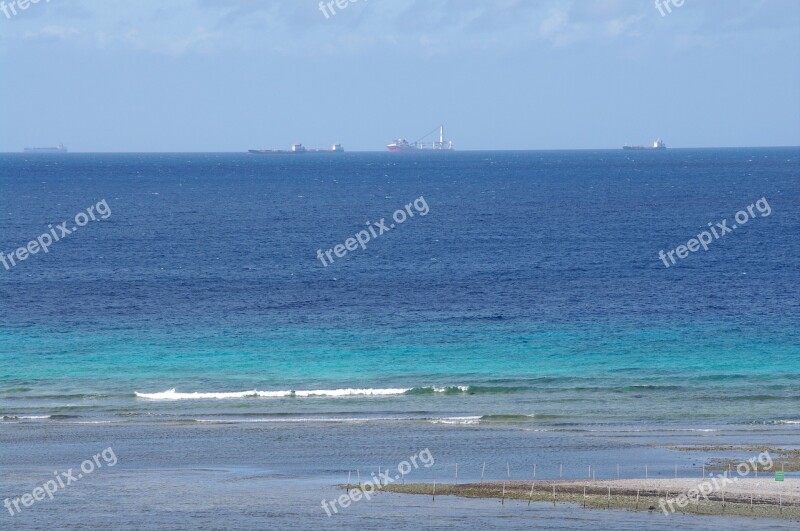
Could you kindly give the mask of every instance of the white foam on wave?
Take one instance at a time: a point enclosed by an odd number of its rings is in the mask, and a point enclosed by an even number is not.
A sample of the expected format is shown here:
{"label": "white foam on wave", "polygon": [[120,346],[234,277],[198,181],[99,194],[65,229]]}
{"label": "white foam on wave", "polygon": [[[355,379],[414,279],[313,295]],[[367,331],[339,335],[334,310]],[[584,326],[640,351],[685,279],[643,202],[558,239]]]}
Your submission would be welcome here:
{"label": "white foam on wave", "polygon": [[229,419],[197,419],[196,421],[200,423],[223,424],[256,423],[365,423],[381,421],[405,421],[416,420],[412,417],[354,417],[350,418],[334,417],[293,417],[289,418],[271,418],[239,419],[235,418]]}
{"label": "white foam on wave", "polygon": [[800,420],[781,420],[777,422],[780,424],[787,424],[791,425],[800,424]]}
{"label": "white foam on wave", "polygon": [[662,429],[650,428],[645,429],[625,428],[611,428],[607,429],[589,429],[584,431],[593,432],[603,432],[626,433],[626,432],[633,433],[652,433],[675,432],[693,432],[708,433],[721,431],[720,429],[702,428],[666,428]]}
{"label": "white foam on wave", "polygon": [[432,419],[429,422],[436,424],[463,425],[471,425],[480,423],[481,416],[465,416],[463,417],[448,417]]}
{"label": "white foam on wave", "polygon": [[410,388],[364,389],[303,390],[269,391],[261,391],[255,390],[236,392],[178,392],[174,388],[163,392],[153,393],[146,393],[134,392],[137,398],[157,400],[228,399],[255,398],[313,397],[317,396],[326,397],[373,396],[382,396],[401,395],[411,390]]}

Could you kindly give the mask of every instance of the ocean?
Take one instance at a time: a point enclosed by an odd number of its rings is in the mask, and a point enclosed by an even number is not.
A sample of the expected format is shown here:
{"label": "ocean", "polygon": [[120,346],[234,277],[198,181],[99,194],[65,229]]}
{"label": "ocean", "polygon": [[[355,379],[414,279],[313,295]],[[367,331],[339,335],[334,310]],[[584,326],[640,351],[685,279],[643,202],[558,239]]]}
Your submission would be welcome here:
{"label": "ocean", "polygon": [[[109,446],[120,462],[13,516],[3,514],[0,527],[45,528],[56,518],[69,527],[246,529],[373,525],[390,516],[392,528],[468,526],[592,529],[600,524],[625,529],[713,525],[688,518],[571,508],[498,506],[495,502],[382,494],[329,518],[319,505],[348,475],[394,465],[426,447],[437,459],[433,468],[415,471],[420,481],[449,476],[459,462],[463,479],[476,478],[484,461],[490,476],[528,478],[532,465],[551,478],[564,463],[566,477],[582,478],[590,465],[603,474],[639,477],[645,464],[652,474],[696,473],[703,459],[699,452],[677,452],[674,446],[722,444],[797,447],[800,433],[800,148],[746,148],[738,149],[670,149],[662,152],[598,151],[465,152],[426,154],[354,153],[256,156],[245,154],[0,154],[0,301],[0,498],[18,496]],[[47,233],[53,243],[22,259],[15,251]],[[783,523],[747,522],[751,529]]]}

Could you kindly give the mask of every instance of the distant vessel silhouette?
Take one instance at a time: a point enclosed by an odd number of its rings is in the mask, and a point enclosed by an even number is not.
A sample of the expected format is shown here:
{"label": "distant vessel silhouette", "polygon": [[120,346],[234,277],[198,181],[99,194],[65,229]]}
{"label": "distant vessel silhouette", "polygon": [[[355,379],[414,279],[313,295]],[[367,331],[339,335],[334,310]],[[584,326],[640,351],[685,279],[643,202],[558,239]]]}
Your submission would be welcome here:
{"label": "distant vessel silhouette", "polygon": [[297,144],[292,144],[291,148],[288,150],[260,149],[262,150],[254,149],[247,150],[250,154],[289,154],[312,153],[340,153],[345,151],[341,144],[335,144],[329,149],[308,149],[298,142]]}
{"label": "distant vessel silhouette", "polygon": [[659,138],[654,142],[652,146],[635,146],[627,145],[623,146],[623,150],[663,150],[667,148],[663,141]]}
{"label": "distant vessel silhouette", "polygon": [[67,147],[60,143],[58,146],[52,147],[42,147],[24,148],[24,152],[29,153],[67,153]]}

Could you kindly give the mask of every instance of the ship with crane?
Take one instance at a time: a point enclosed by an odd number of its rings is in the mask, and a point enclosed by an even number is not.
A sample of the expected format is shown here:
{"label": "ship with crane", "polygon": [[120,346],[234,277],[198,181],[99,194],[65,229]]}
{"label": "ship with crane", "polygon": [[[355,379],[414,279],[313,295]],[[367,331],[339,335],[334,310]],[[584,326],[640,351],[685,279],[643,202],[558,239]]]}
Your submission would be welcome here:
{"label": "ship with crane", "polygon": [[431,135],[436,132],[436,128],[415,142],[411,143],[404,139],[398,139],[387,145],[388,150],[392,152],[413,152],[426,151],[447,152],[454,151],[453,141],[444,141],[443,124],[437,128],[439,131],[439,137],[438,141],[427,143],[423,141]]}

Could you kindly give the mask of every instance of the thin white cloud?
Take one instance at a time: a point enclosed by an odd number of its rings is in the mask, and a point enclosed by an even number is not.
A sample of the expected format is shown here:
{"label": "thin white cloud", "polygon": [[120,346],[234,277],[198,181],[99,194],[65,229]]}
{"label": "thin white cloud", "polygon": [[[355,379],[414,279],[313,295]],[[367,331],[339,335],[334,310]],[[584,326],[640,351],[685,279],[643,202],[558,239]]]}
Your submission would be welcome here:
{"label": "thin white cloud", "polygon": [[607,22],[605,25],[607,35],[614,37],[625,35],[640,35],[639,25],[643,18],[643,15],[631,15],[623,18],[616,18]]}
{"label": "thin white cloud", "polygon": [[[318,10],[318,0],[170,0],[169,4],[156,0],[143,0],[133,3],[126,0],[75,1],[70,9],[41,9],[41,17],[15,20],[2,42],[12,47],[15,38],[72,40],[79,45],[106,49],[119,48],[175,56],[231,50],[252,51],[291,56],[358,54],[379,47],[396,49],[421,57],[477,53],[515,53],[551,47],[578,47],[627,40],[628,49],[647,48],[647,41],[658,39],[661,46],[690,47],[732,31],[746,31],[747,20],[759,21],[765,27],[781,14],[779,24],[798,24],[789,14],[798,12],[788,1],[730,0],[741,9],[712,10],[706,3],[688,1],[668,17],[661,17],[651,2],[638,0],[452,0],[358,0],[328,19]],[[704,39],[690,38],[702,34]]]}
{"label": "thin white cloud", "polygon": [[22,36],[26,39],[54,39],[65,40],[82,36],[82,32],[79,28],[56,25],[47,25],[36,31],[25,31]]}

